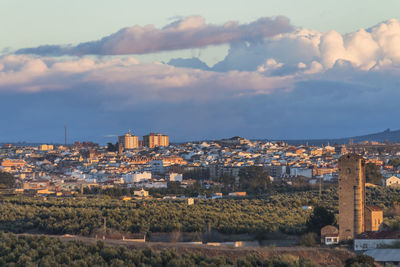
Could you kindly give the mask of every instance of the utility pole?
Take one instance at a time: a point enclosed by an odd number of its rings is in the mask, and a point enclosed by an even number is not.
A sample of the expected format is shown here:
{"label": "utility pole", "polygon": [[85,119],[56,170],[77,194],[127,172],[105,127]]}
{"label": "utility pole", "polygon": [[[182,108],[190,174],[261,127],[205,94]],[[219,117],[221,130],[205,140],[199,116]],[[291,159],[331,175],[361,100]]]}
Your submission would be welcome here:
{"label": "utility pole", "polygon": [[106,217],[103,217],[104,221],[103,232],[103,240],[105,240],[106,230]]}
{"label": "utility pole", "polygon": [[319,200],[321,200],[322,190],[322,177],[320,177],[319,180]]}
{"label": "utility pole", "polygon": [[68,126],[64,125],[64,141],[65,147],[67,144],[67,127]]}

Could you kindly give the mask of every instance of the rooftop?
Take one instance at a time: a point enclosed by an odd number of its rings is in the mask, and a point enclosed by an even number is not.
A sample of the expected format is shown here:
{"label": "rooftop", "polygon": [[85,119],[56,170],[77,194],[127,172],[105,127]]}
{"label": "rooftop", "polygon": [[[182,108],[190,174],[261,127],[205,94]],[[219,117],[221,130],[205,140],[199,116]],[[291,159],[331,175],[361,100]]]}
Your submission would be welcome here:
{"label": "rooftop", "polygon": [[357,236],[356,239],[400,239],[400,231],[386,231],[378,232],[366,231],[368,232],[364,232]]}
{"label": "rooftop", "polygon": [[373,249],[365,252],[364,255],[367,255],[372,257],[378,262],[400,262],[400,249]]}

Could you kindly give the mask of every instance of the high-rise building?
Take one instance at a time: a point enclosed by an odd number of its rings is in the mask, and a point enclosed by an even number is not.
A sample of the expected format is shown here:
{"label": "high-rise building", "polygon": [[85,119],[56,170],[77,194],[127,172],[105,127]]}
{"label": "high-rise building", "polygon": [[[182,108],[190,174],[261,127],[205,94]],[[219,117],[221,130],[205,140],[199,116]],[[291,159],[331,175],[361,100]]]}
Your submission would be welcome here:
{"label": "high-rise building", "polygon": [[355,154],[349,154],[342,156],[339,160],[339,234],[340,240],[352,240],[355,236],[365,231],[365,225],[364,221],[365,215],[365,168],[366,164],[364,158]]}
{"label": "high-rise building", "polygon": [[131,149],[138,148],[139,146],[139,140],[138,136],[132,135],[130,129],[129,132],[126,134],[122,136],[119,136],[118,139],[120,146],[124,149]]}
{"label": "high-rise building", "polygon": [[169,146],[169,136],[165,135],[163,135],[160,133],[151,133],[148,135],[143,136],[143,145],[147,147],[152,148],[160,146]]}

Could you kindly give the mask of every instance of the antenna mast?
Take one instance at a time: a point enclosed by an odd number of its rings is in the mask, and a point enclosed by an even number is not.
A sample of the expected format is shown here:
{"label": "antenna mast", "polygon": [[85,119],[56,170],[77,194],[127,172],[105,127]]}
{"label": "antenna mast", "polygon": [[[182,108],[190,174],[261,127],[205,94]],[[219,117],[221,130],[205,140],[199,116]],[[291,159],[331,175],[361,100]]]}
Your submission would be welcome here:
{"label": "antenna mast", "polygon": [[65,147],[67,144],[67,127],[68,126],[64,125],[64,141]]}

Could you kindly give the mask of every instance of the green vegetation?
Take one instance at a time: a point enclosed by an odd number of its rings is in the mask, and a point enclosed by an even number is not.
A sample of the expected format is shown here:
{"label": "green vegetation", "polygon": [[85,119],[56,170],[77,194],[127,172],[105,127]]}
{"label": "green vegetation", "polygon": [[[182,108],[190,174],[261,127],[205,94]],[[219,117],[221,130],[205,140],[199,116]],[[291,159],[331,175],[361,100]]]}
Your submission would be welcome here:
{"label": "green vegetation", "polygon": [[41,266],[46,267],[69,266],[175,266],[283,266],[312,266],[312,263],[308,260],[288,255],[276,256],[266,260],[262,260],[253,255],[234,261],[225,256],[207,257],[201,254],[189,253],[179,254],[173,249],[167,249],[157,252],[149,248],[139,249],[129,249],[123,246],[117,247],[109,246],[100,241],[94,244],[87,244],[80,242],[63,242],[55,238],[26,236],[18,236],[0,233],[0,266]]}
{"label": "green vegetation", "polygon": [[246,191],[248,194],[255,195],[261,195],[266,193],[271,184],[268,173],[264,171],[263,166],[253,166],[249,167],[241,168],[239,172],[240,183],[240,190]]}
{"label": "green vegetation", "polygon": [[[193,197],[197,197],[199,195],[205,195],[210,196],[216,192],[221,192],[221,189],[217,187],[216,188],[208,189],[202,188],[200,183],[201,182],[197,181],[192,185],[185,188],[181,187],[179,182],[168,182],[168,188],[152,188],[146,189],[149,191],[150,195],[156,197],[160,197],[168,195],[181,195]],[[94,187],[90,188],[84,188],[84,195],[104,195],[112,197],[133,196],[135,191],[138,189],[134,188],[126,188],[118,187],[102,189],[98,187]]]}
{"label": "green vegetation", "polygon": [[2,172],[0,169],[0,188],[4,189],[13,188],[13,187],[15,183],[15,177],[11,174],[6,172]]}
{"label": "green vegetation", "polygon": [[107,151],[112,152],[117,152],[119,148],[119,143],[117,142],[114,144],[109,142],[108,144],[107,142]]}
{"label": "green vegetation", "polygon": [[318,236],[317,234],[313,232],[309,232],[301,236],[300,241],[300,245],[307,246],[313,246],[319,243],[318,240]]}
{"label": "green vegetation", "polygon": [[400,158],[392,158],[394,159],[390,159],[388,163],[388,164],[393,166],[393,167],[397,169],[400,165]]}
{"label": "green vegetation", "polygon": [[378,185],[380,185],[382,181],[383,177],[377,165],[373,163],[368,163],[367,162],[365,171],[366,173],[366,182]]}
{"label": "green vegetation", "polygon": [[314,208],[313,212],[309,218],[307,222],[307,228],[310,232],[314,232],[318,234],[320,233],[321,228],[327,225],[333,225],[337,222],[335,222],[335,217],[334,213],[330,211],[326,208],[322,206],[318,206]]}
{"label": "green vegetation", "polygon": [[[184,171],[183,174],[183,179],[188,179],[201,180],[210,179],[210,173],[208,169],[198,168],[197,168],[193,170]],[[181,170],[177,172],[182,172],[182,170]]]}
{"label": "green vegetation", "polygon": [[[312,213],[308,210],[303,210],[302,205],[324,206],[329,213],[325,214],[337,213],[337,196],[335,188],[322,191],[321,200],[318,199],[318,191],[311,191],[287,193],[278,193],[263,197],[242,199],[196,200],[194,205],[188,206],[185,200],[143,200],[123,201],[105,196],[89,198],[52,198],[12,197],[3,198],[0,207],[0,230],[17,233],[31,231],[52,234],[63,234],[94,235],[98,229],[102,227],[104,218],[106,218],[107,228],[121,232],[182,232],[203,233],[208,221],[212,229],[224,234],[240,234],[247,233],[257,235],[278,231],[290,234],[302,234],[315,228],[319,229],[322,224],[331,224],[333,218],[322,218],[319,208],[315,208],[313,217],[309,218]],[[392,203],[399,199],[400,189],[378,187],[380,188],[367,188],[367,203],[377,205],[387,210],[392,207]]]}
{"label": "green vegetation", "polygon": [[360,267],[358,266],[367,267],[374,267],[375,265],[375,263],[374,258],[371,257],[367,255],[359,255],[354,258],[351,258],[346,261],[345,266],[348,267]]}
{"label": "green vegetation", "polygon": [[211,222],[211,227],[221,233],[232,234],[253,233],[281,231],[287,233],[299,233],[304,231],[306,221],[309,215],[310,211],[303,211],[301,207],[303,203],[298,198],[308,202],[313,193],[297,193],[297,197],[289,197],[285,195],[277,195],[264,199],[231,199],[209,200],[196,200],[195,205],[188,206],[185,201],[161,200],[139,200],[132,202],[126,202],[115,199],[83,199],[53,198],[46,200],[35,198],[27,198],[21,197],[5,199],[0,207],[0,229],[13,232],[23,232],[34,230],[44,233],[55,234],[68,234],[91,235],[103,225],[103,217],[107,217],[107,227],[113,229],[124,232],[171,232],[175,230],[186,232],[203,232],[207,221]]}
{"label": "green vegetation", "polygon": [[237,190],[238,188],[235,177],[232,174],[228,173],[224,173],[216,180],[222,184],[222,187],[221,192],[225,194],[228,194],[229,192],[233,192]]}

